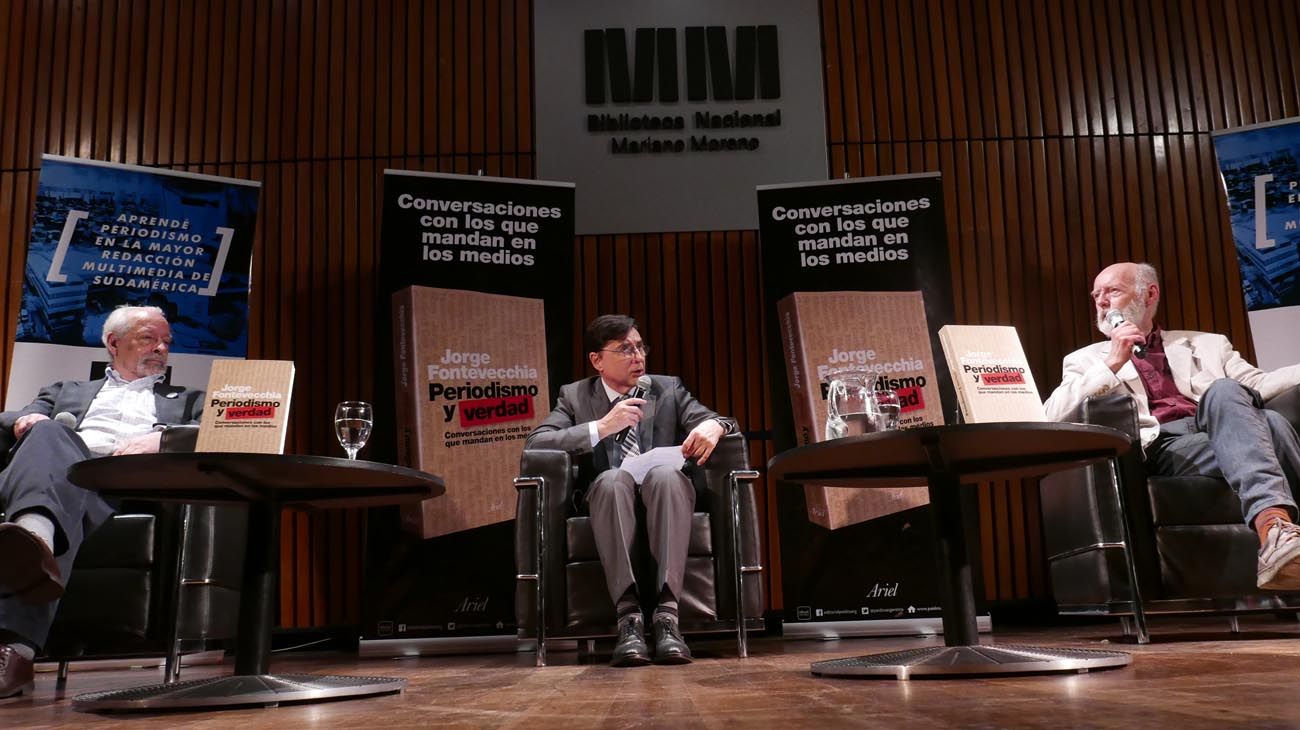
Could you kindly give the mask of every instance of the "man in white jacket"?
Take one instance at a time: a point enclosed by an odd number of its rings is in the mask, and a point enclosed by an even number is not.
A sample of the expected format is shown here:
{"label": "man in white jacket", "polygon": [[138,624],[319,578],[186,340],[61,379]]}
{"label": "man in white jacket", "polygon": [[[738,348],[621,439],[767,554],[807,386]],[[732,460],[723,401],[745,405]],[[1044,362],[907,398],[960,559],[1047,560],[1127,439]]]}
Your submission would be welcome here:
{"label": "man in white jacket", "polygon": [[1084,399],[1121,389],[1132,395],[1136,406],[1142,446],[1148,472],[1169,476],[1200,475],[1223,477],[1241,500],[1245,520],[1261,538],[1256,584],[1266,590],[1300,590],[1300,528],[1295,525],[1298,507],[1292,491],[1300,487],[1300,440],[1291,424],[1280,414],[1263,408],[1264,402],[1300,384],[1300,364],[1266,373],[1243,359],[1224,336],[1211,333],[1162,329],[1154,320],[1160,297],[1157,272],[1150,264],[1117,263],[1098,273],[1091,293],[1098,329],[1110,339],[1074,351],[1064,358],[1063,381],[1044,404],[1049,420],[1080,421]]}

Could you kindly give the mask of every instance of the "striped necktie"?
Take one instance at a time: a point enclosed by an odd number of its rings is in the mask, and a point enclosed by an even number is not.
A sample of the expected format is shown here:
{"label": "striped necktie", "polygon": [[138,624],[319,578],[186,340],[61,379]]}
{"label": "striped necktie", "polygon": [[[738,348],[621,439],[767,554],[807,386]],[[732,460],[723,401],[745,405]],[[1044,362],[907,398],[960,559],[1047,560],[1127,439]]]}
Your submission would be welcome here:
{"label": "striped necktie", "polygon": [[[621,446],[623,460],[641,453],[637,432],[637,428],[634,426],[629,431]],[[615,404],[627,399],[630,395],[623,395],[615,401]]]}

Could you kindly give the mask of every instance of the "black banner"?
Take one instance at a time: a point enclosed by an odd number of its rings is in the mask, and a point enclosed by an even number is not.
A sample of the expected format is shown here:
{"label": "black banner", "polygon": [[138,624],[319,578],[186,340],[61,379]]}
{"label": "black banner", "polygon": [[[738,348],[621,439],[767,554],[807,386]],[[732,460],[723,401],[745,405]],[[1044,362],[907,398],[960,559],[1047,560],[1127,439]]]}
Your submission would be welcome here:
{"label": "black banner", "polygon": [[[413,286],[452,291],[435,301],[454,301],[461,312],[410,310],[412,340],[421,327],[454,333],[485,294],[514,296],[522,309],[533,299],[544,303],[545,363],[526,363],[547,371],[550,391],[533,398],[544,409],[571,371],[574,190],[571,184],[387,170],[385,174],[379,301],[381,342],[404,341],[390,319],[392,295]],[[366,588],[362,633],[364,639],[434,638],[514,634],[514,520],[449,531],[425,540],[402,509],[370,509],[367,525]],[[473,352],[449,351],[445,372],[454,372],[467,393],[494,389],[492,380],[522,369],[488,351],[542,336],[521,317],[516,328],[504,327],[482,335],[491,342]],[[498,434],[519,429],[507,420],[491,430],[498,442],[488,447],[500,475],[486,485],[462,478],[448,481],[448,495],[487,489],[502,492],[491,507],[499,512],[503,505],[513,515],[513,491],[508,480],[517,466],[522,440]],[[376,412],[394,413],[394,360],[390,351],[377,365]],[[415,382],[404,386],[428,388],[420,365]],[[427,345],[440,351],[449,345],[436,338]],[[456,442],[442,440],[444,426],[430,437],[451,446]],[[441,475],[437,463],[423,468]],[[454,427],[467,427],[463,413]],[[467,430],[456,435],[467,444]],[[488,305],[510,308],[509,301]]]}
{"label": "black banner", "polygon": [[[840,343],[822,352],[803,392],[824,410],[824,390],[818,391],[818,374],[839,363],[872,367],[902,394],[928,393],[930,422],[941,423],[957,408],[937,329],[953,321],[951,280],[940,176],[934,173],[764,187],[757,190],[763,263],[769,352],[776,448],[780,451],[822,437],[823,423],[807,424],[807,413],[797,414],[800,384],[787,378],[796,337]],[[940,617],[940,590],[934,526],[927,504],[840,526],[814,523],[805,490],[786,484],[778,488],[784,609],[786,623],[879,619]],[[794,295],[811,292],[838,292],[843,300],[863,299],[858,292],[921,292],[925,325],[918,310],[914,314],[915,328],[894,328],[887,319],[878,331],[859,331],[829,323],[810,323],[805,332],[790,322],[798,305],[838,298],[826,295]],[[912,348],[892,351],[918,354],[872,359],[903,337],[913,338]],[[898,374],[913,363],[934,380]],[[902,423],[920,425],[920,415],[909,418],[905,397]],[[930,353],[922,354],[927,335]],[[804,421],[798,436],[794,424]],[[942,408],[934,409],[936,393]]]}

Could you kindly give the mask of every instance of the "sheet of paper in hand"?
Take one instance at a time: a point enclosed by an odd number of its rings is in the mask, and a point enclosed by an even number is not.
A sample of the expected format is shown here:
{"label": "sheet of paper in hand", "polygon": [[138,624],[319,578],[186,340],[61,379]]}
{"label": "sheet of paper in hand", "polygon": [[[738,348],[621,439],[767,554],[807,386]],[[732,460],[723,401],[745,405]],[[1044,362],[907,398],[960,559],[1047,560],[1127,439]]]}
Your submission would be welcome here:
{"label": "sheet of paper in hand", "polygon": [[631,457],[625,458],[619,468],[631,474],[637,484],[641,484],[649,470],[654,467],[662,465],[677,469],[681,469],[685,461],[680,446],[667,446],[655,448]]}

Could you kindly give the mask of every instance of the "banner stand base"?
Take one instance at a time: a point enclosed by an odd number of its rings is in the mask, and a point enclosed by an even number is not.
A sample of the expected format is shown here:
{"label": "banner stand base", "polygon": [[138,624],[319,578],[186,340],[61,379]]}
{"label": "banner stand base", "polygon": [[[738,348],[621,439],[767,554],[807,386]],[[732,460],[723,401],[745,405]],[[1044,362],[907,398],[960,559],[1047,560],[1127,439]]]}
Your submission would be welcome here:
{"label": "banner stand base", "polygon": [[[358,655],[362,658],[385,658],[466,654],[527,653],[535,651],[535,641],[531,639],[520,639],[512,635],[491,636],[403,638],[395,639],[363,639],[359,641]],[[841,639],[888,636],[942,636],[942,620],[938,617],[931,618],[789,623],[783,624],[783,638],[787,640],[815,640],[832,641]],[[578,651],[579,640],[554,639],[547,642],[548,651]],[[985,614],[977,616],[977,630],[981,633],[992,633],[991,617]]]}
{"label": "banner stand base", "polygon": [[1008,674],[1083,673],[1094,670],[1125,667],[1131,663],[1131,656],[1126,652],[1013,645],[977,645],[932,647],[811,663],[811,673],[816,676],[849,678],[878,676],[906,680],[914,677],[973,677]]}
{"label": "banner stand base", "polygon": [[[535,651],[536,642],[530,639],[522,640],[513,635],[384,639],[363,639],[359,641],[358,655],[362,658],[381,658],[467,654],[524,653]],[[577,651],[577,640],[548,640],[547,651]]]}
{"label": "banner stand base", "polygon": [[[929,618],[812,622],[786,622],[783,626],[783,637],[789,640],[817,640],[830,641],[848,638],[919,635],[924,636],[942,636],[942,619],[938,617]],[[976,617],[978,633],[988,633],[992,631],[991,620],[987,613]]]}

